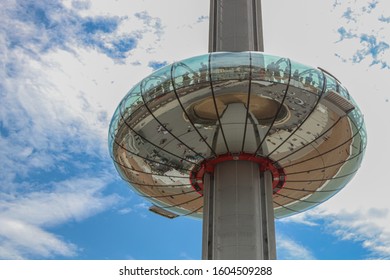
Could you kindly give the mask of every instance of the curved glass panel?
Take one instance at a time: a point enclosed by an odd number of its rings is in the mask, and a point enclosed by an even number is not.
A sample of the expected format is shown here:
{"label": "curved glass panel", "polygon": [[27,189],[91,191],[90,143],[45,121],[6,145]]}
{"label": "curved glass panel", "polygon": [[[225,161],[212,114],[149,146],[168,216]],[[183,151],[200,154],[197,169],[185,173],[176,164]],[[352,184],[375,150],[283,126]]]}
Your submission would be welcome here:
{"label": "curved glass panel", "polygon": [[339,91],[339,85],[335,78],[331,76],[326,73],[324,73],[326,80],[325,93],[329,91],[332,91],[338,93]]}
{"label": "curved glass panel", "polygon": [[[315,113],[319,97],[305,90],[290,85],[287,92],[283,105],[287,111],[287,117],[282,121],[280,123],[274,124],[266,139],[268,147],[267,157],[272,156],[275,160],[288,154],[295,149],[313,140],[315,136],[312,134],[312,130],[304,130],[305,125]],[[299,141],[293,141],[296,137]]]}
{"label": "curved glass panel", "polygon": [[221,133],[218,133],[216,148],[217,154],[223,154],[228,152],[233,153],[238,153],[242,151],[243,141],[243,136],[245,132],[245,126],[247,115],[249,89],[251,72],[251,61],[249,52],[242,52],[238,53],[212,53],[210,57],[210,68],[213,90],[213,95],[207,99],[214,98],[215,102],[210,100],[208,108],[210,115],[214,110],[215,118],[220,126]]}
{"label": "curved glass panel", "polygon": [[132,111],[134,111],[138,104],[137,103],[141,96],[141,83],[138,83],[138,84],[134,86],[124,98],[121,103],[121,106],[120,106],[122,114],[124,115],[126,111],[130,111],[129,114]]}
{"label": "curved glass panel", "polygon": [[143,102],[141,94],[141,83],[138,83],[137,85],[132,88],[122,101],[119,107],[123,120],[126,120],[136,112],[140,110],[143,106]]}
{"label": "curved glass panel", "polygon": [[342,85],[332,76],[327,73],[324,72],[324,74],[326,78],[326,87],[325,92],[332,91],[337,93],[346,99],[349,100],[351,99],[349,93],[347,89]]}
{"label": "curved glass panel", "polygon": [[210,57],[210,67],[211,77],[213,82],[219,81],[230,80],[248,80],[250,71],[250,52],[242,52],[232,53],[226,52],[228,53],[212,53]]}
{"label": "curved glass panel", "polygon": [[[174,85],[178,99],[178,105],[184,111],[182,116],[184,121],[182,125],[185,129],[185,133],[191,139],[194,139],[189,142],[196,141],[195,143],[198,147],[197,151],[205,157],[209,157],[216,153],[215,152],[212,147],[213,136],[216,132],[217,122],[215,107],[211,105],[210,96],[211,86],[206,77],[208,70],[203,68],[208,60],[208,55],[204,55],[184,60],[173,64],[173,69]],[[184,75],[190,77],[191,81],[184,86],[178,78],[180,75]],[[179,80],[179,84],[175,83]]]}
{"label": "curved glass panel", "polygon": [[109,129],[108,142],[110,149],[109,148],[110,156],[113,157],[113,146],[114,136],[117,132],[118,127],[120,118],[121,118],[120,110],[120,106],[118,106],[114,113],[114,114],[111,120]]}
{"label": "curved glass panel", "polygon": [[171,66],[165,66],[150,75],[141,82],[141,91],[145,102],[149,102],[147,101],[158,98],[165,94],[173,89],[171,81]]}
{"label": "curved glass panel", "polygon": [[348,115],[352,120],[356,127],[360,128],[360,127],[364,125],[364,120],[363,115],[358,107],[355,107],[355,109],[351,111]]}
{"label": "curved glass panel", "polygon": [[[162,170],[155,161],[154,163],[156,166],[153,165],[151,160],[141,158],[135,155],[129,156],[136,162],[142,164],[138,167],[145,170],[136,170],[125,168],[123,168],[123,163],[116,162],[115,165],[122,178],[129,183],[129,185],[135,192],[156,204],[173,211],[182,215],[186,215],[190,213],[190,211],[180,208],[181,205],[189,205],[190,209],[201,209],[201,205],[202,197],[192,189],[187,177],[184,173],[179,176],[173,176],[161,175],[162,172],[168,172]],[[147,166],[153,166],[155,168],[156,174],[151,170],[143,169]],[[127,153],[123,148],[119,147],[119,153]],[[192,213],[196,216],[196,210]]]}
{"label": "curved glass panel", "polygon": [[307,66],[296,62],[291,61],[291,85],[306,90],[315,94],[319,94],[322,92],[324,80],[323,78],[323,74],[320,70],[313,68]]}
{"label": "curved glass panel", "polygon": [[350,99],[349,93],[347,89],[342,85],[340,83],[339,88],[339,94],[348,100]]}
{"label": "curved glass panel", "polygon": [[[247,132],[251,134],[246,139],[244,152],[250,152],[254,148],[258,155],[266,155],[271,148],[276,143],[270,140],[271,135],[275,133],[275,128],[281,123],[285,122],[289,115],[289,111],[286,105],[289,74],[290,74],[290,64],[288,59],[273,56],[265,55],[261,53],[252,53],[252,74],[251,91],[250,108],[251,115],[249,116]],[[253,127],[251,130],[251,124]]]}
{"label": "curved glass panel", "polygon": [[367,143],[367,137],[362,113],[346,89],[329,73],[280,57],[257,52],[230,53],[215,53],[189,58],[164,67],[150,75],[133,87],[123,99],[114,113],[110,124],[109,137],[110,154],[120,175],[139,194],[164,209],[182,215],[201,217],[203,209],[202,186],[203,178],[193,174],[213,171],[203,169],[206,161],[222,162],[233,155],[244,155],[247,160],[262,158],[266,161],[270,160],[281,170],[287,178],[283,187],[273,197],[276,218],[305,211],[328,199],[345,186],[355,174],[361,163]]}
{"label": "curved glass panel", "polygon": [[204,55],[200,56],[194,57],[177,62],[173,64],[173,78],[175,85],[176,90],[177,90],[183,87],[196,86],[200,84],[208,81],[208,68],[207,63],[208,59],[208,55]]}
{"label": "curved glass panel", "polygon": [[296,214],[298,213],[291,210],[286,209],[288,208],[284,208],[278,205],[273,206],[275,207],[274,211],[274,215],[276,219],[290,216]]}
{"label": "curved glass panel", "polygon": [[263,57],[264,61],[265,73],[265,81],[267,81],[279,83],[288,83],[289,78],[291,69],[290,68],[290,62],[289,60],[285,58],[281,58],[276,56],[267,55]]}

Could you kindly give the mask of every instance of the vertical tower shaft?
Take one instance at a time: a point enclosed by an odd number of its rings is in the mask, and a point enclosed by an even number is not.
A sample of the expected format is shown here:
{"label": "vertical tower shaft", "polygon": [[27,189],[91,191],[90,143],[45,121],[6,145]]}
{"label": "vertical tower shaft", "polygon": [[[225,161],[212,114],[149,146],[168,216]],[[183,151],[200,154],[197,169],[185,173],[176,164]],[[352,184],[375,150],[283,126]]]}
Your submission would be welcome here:
{"label": "vertical tower shaft", "polygon": [[264,51],[263,38],[261,8],[261,0],[211,0],[210,9],[209,52],[230,51]]}
{"label": "vertical tower shaft", "polygon": [[[269,171],[260,171],[259,165],[254,162],[236,160],[238,161],[228,161],[217,164],[213,174],[206,174],[204,180],[203,238],[202,259],[276,259],[276,253],[272,183],[272,176]],[[263,51],[263,42],[261,9],[260,0],[211,0],[210,16],[209,52],[230,51]],[[226,110],[222,119],[226,118]]]}
{"label": "vertical tower shaft", "polygon": [[272,204],[272,177],[270,172],[260,172],[259,167],[256,163],[248,161],[228,161],[220,163],[216,166],[214,174],[209,176],[205,181],[204,209],[203,232],[203,259],[235,259],[240,260],[250,259],[254,260],[257,259],[264,260],[276,258],[275,241],[274,216]]}

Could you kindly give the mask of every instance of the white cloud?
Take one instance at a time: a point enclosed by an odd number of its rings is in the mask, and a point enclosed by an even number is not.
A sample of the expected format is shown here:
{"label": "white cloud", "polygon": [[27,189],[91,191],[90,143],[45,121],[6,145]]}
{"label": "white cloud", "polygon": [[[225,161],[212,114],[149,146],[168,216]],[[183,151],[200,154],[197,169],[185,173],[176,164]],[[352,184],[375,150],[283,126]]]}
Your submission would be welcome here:
{"label": "white cloud", "polygon": [[[27,22],[16,20],[11,13],[20,1],[7,0],[2,2],[2,15],[0,23],[0,128],[4,131],[0,137],[0,190],[4,193],[0,196],[1,222],[6,227],[0,226],[0,258],[53,257],[57,255],[72,256],[77,253],[77,245],[49,232],[51,226],[72,221],[80,221],[111,206],[116,197],[104,197],[101,192],[111,179],[106,177],[104,169],[112,168],[107,152],[107,128],[109,120],[118,103],[131,86],[150,73],[149,61],[172,61],[207,52],[208,20],[199,20],[208,16],[209,0],[169,0],[157,5],[155,0],[119,0],[108,5],[106,0],[82,1],[69,0],[61,2],[69,9],[66,14],[53,13],[54,20],[63,21],[61,37],[52,48],[44,49],[56,38],[54,33],[46,32]],[[390,41],[388,19],[389,2],[381,1],[373,6],[371,1],[341,1],[334,5],[326,1],[263,1],[264,30],[266,51],[288,57],[307,64],[321,66],[330,71],[344,83],[358,102],[366,116],[369,144],[362,168],[348,187],[317,209],[289,219],[315,227],[320,220],[325,222],[329,230],[338,236],[359,242],[373,253],[373,257],[389,257],[390,231],[388,198],[390,193],[387,181],[390,133],[383,121],[390,118],[389,104],[383,101],[389,98],[390,83],[388,70],[381,69],[382,64],[371,65],[374,60],[390,64],[390,50],[383,50],[375,57],[367,53],[358,63],[350,64],[358,50],[369,50],[370,45],[359,39],[361,34],[373,35],[377,43]],[[66,20],[73,17],[79,20],[94,16],[119,18],[120,22],[115,34],[107,35],[104,42],[112,47],[114,35],[134,35],[137,40],[137,48],[128,51],[125,58],[114,60],[97,47],[93,48],[77,37],[76,27]],[[279,247],[287,258],[307,259],[315,257],[305,247],[283,236],[279,241]],[[336,31],[341,27],[358,37],[339,41],[341,35]],[[134,15],[146,11],[150,25]],[[342,17],[349,8],[348,17]],[[64,177],[69,179],[56,179],[55,176]],[[47,179],[36,178],[40,174]],[[130,208],[119,211],[126,213]]]}
{"label": "white cloud", "polygon": [[186,252],[183,251],[182,253],[181,251],[179,255],[180,259],[185,260],[195,260],[195,258],[191,256]]}
{"label": "white cloud", "polygon": [[134,211],[132,208],[127,207],[119,210],[118,209],[118,213],[124,215],[131,213]]}
{"label": "white cloud", "polygon": [[313,226],[318,226],[318,224],[315,220],[311,219],[310,218],[309,216],[305,215],[305,211],[304,213],[301,213],[291,216],[287,218],[278,220],[279,222],[284,223],[293,223],[304,224],[304,225],[312,227]]}
{"label": "white cloud", "polygon": [[[349,238],[373,253],[368,257],[387,258],[390,238],[390,225],[387,213],[390,194],[385,174],[388,173],[387,160],[390,156],[390,131],[380,120],[390,119],[389,103],[383,101],[390,98],[388,91],[390,87],[389,72],[382,68],[383,63],[390,64],[390,50],[380,48],[375,55],[371,53],[380,42],[390,42],[390,34],[384,11],[390,10],[389,4],[385,1],[378,2],[358,0],[354,1],[342,1],[335,4],[325,1],[292,1],[275,0],[263,2],[264,36],[266,51],[278,54],[309,65],[320,66],[328,70],[342,81],[361,108],[365,116],[368,133],[368,146],[361,170],[344,190],[316,209],[298,216],[290,217],[290,221],[304,223],[309,226],[325,225],[329,234],[334,234],[339,238]],[[142,24],[133,17],[134,13],[146,10],[151,18],[161,18],[161,24],[164,28],[164,36],[158,38],[152,29],[139,41],[137,49],[132,50],[127,65],[113,66],[107,72],[115,74],[109,79],[122,84],[116,86],[112,98],[108,98],[104,104],[110,104],[112,109],[119,101],[126,85],[131,85],[142,79],[150,70],[145,66],[152,60],[170,62],[194,55],[207,52],[207,21],[196,24],[200,16],[208,16],[208,0],[200,1],[194,6],[193,1],[171,0],[162,5],[157,5],[152,1],[133,1],[131,6],[123,2],[119,5],[107,6],[104,1],[94,1],[89,12],[99,14],[104,13],[121,16],[129,16],[120,28],[142,28]],[[279,246],[288,258],[315,258],[314,254],[298,243],[288,238],[280,239]],[[337,31],[342,27],[358,37],[340,41],[340,35]],[[363,50],[364,56],[359,62],[352,59]],[[372,44],[361,39],[363,34],[372,40]],[[108,82],[100,82],[98,86],[105,87]],[[99,76],[99,81],[105,81],[103,73]],[[178,12],[172,12],[171,7],[176,7]],[[374,60],[382,62],[373,65]],[[310,9],[313,13],[303,13]],[[82,54],[84,59],[89,56]],[[138,61],[139,65],[131,64]]]}
{"label": "white cloud", "polygon": [[106,186],[108,178],[101,177],[92,179],[81,178],[59,182],[54,185],[51,191],[38,191],[12,196],[3,196],[0,200],[0,207],[1,211],[0,218],[0,259],[15,258],[25,258],[38,257],[49,258],[59,255],[70,257],[74,256],[78,252],[78,247],[70,242],[62,239],[61,237],[50,233],[49,228],[56,225],[68,222],[80,221],[106,209],[120,199],[116,195],[104,196],[99,192]]}
{"label": "white cloud", "polygon": [[[314,209],[298,215],[288,218],[280,222],[288,222],[306,224],[304,225],[322,227],[318,230],[324,231],[324,233],[332,235],[339,240],[346,240],[354,242],[360,245],[370,253],[365,256],[360,256],[369,259],[390,259],[390,228],[389,224],[390,216],[390,211],[388,207],[384,208],[372,208],[368,205],[359,209],[348,209],[344,207],[340,207],[336,202],[331,205],[326,203]],[[354,206],[354,204],[347,200],[343,200],[345,205]]]}
{"label": "white cloud", "polygon": [[107,183],[111,179],[102,177],[103,178],[80,178],[72,179],[56,183],[51,183],[53,188],[47,187],[48,191],[33,192],[19,196],[15,199],[1,202],[0,207],[3,209],[2,214],[10,218],[18,219],[22,218],[32,224],[46,226],[51,226],[71,220],[75,221],[79,221],[100,211],[110,205],[115,201],[115,197],[102,197],[99,192]]}
{"label": "white cloud", "polygon": [[0,115],[2,122],[2,130],[6,131],[0,138],[0,145],[9,149],[2,149],[0,156],[4,167],[0,172],[3,183],[11,183],[16,174],[20,180],[35,170],[52,170],[60,166],[75,154],[93,157],[103,157],[106,153],[105,141],[99,140],[106,138],[106,129],[109,117],[99,118],[105,111],[99,108],[97,104],[89,105],[81,99],[80,94],[77,90],[71,90],[67,87],[60,84],[53,84],[53,80],[46,79],[57,71],[51,66],[51,75],[48,66],[35,67],[35,62],[28,61],[21,53],[14,63],[19,63],[22,69],[16,77],[1,77],[10,84],[6,85],[0,108]]}
{"label": "white cloud", "polygon": [[350,41],[336,45],[342,48],[336,53],[341,57],[354,63],[358,63],[363,61],[367,61],[371,64],[377,64],[381,67],[389,69],[390,53],[390,33],[388,30],[388,23],[384,19],[383,14],[389,7],[389,3],[385,1],[365,1],[360,0],[356,1],[347,1],[347,3],[343,3],[334,9],[334,13],[338,21],[339,26],[337,29],[340,36],[340,41]]}
{"label": "white cloud", "polygon": [[[13,12],[29,1],[10,1],[4,3],[3,15],[0,20],[0,40],[1,44],[0,59],[0,160],[1,164],[0,175],[0,259],[36,258],[53,258],[57,256],[74,257],[78,252],[78,246],[58,235],[52,233],[51,227],[70,222],[79,222],[112,206],[119,199],[114,195],[102,195],[105,188],[113,179],[112,175],[108,175],[113,168],[108,156],[107,147],[107,129],[110,116],[107,108],[102,105],[110,92],[99,92],[102,83],[109,84],[105,78],[97,85],[93,78],[94,64],[86,60],[90,59],[102,62],[101,77],[107,71],[104,66],[116,65],[114,61],[98,50],[92,51],[87,47],[81,48],[76,44],[71,49],[66,49],[63,44],[57,45],[50,43],[64,34],[60,34],[56,37],[39,29],[37,25],[13,17]],[[48,16],[60,16],[54,13],[49,6],[46,12]],[[69,25],[69,35],[74,35],[74,26]],[[74,38],[69,37],[65,44],[72,44]],[[49,44],[53,44],[46,50],[42,49]],[[70,22],[64,21],[63,28]],[[69,16],[66,10],[63,17]]]}
{"label": "white cloud", "polygon": [[[390,187],[387,179],[388,167],[390,130],[384,121],[390,119],[389,96],[390,81],[388,78],[390,70],[382,65],[390,65],[390,50],[377,49],[376,56],[371,53],[380,42],[390,43],[390,35],[388,23],[384,19],[383,12],[389,10],[390,4],[386,1],[373,1],[356,0],[352,1],[338,1],[333,8],[332,3],[325,1],[295,1],[291,4],[284,1],[264,1],[264,6],[276,10],[281,4],[286,6],[276,18],[273,13],[265,14],[265,33],[266,47],[295,60],[325,68],[337,77],[346,86],[365,116],[368,138],[368,144],[363,164],[353,180],[339,193],[318,207],[302,214],[289,218],[284,222],[296,222],[312,226],[321,225],[326,228],[326,232],[340,239],[348,239],[359,244],[371,253],[366,258],[390,258],[389,250],[390,238],[390,222],[388,197],[390,197]],[[297,17],[295,13],[291,13],[292,5],[319,12],[307,13]],[[345,38],[340,41],[340,34],[336,31],[343,27],[351,35],[351,39]],[[294,32],[286,32],[283,24],[274,27],[270,22],[281,21],[289,23],[289,29]],[[364,54],[361,60],[354,60],[354,56],[360,53]],[[361,40],[362,36],[370,38],[372,44]],[[375,59],[381,63],[375,64]]]}
{"label": "white cloud", "polygon": [[299,260],[310,260],[315,259],[315,257],[312,252],[303,245],[298,243],[290,238],[283,234],[279,235],[277,235],[277,249],[278,259]]}
{"label": "white cloud", "polygon": [[366,258],[386,259],[390,259],[390,228],[388,225],[388,221],[390,220],[389,209],[362,209],[359,211],[353,211],[347,212],[347,210],[337,213],[337,215],[327,216],[325,211],[325,216],[328,221],[327,225],[328,231],[342,240],[351,240],[359,243],[371,253]]}
{"label": "white cloud", "polygon": [[35,255],[45,258],[49,258],[57,255],[61,255],[71,257],[76,254],[76,246],[73,244],[64,242],[57,236],[46,231],[39,227],[20,220],[4,218],[0,217],[0,225],[1,223],[0,235],[2,238],[2,242],[0,246],[0,259],[24,259]]}
{"label": "white cloud", "polygon": [[[136,57],[146,66],[151,59],[158,61],[162,59],[171,62],[199,54],[207,53],[208,43],[208,21],[199,22],[199,16],[208,16],[209,0],[200,0],[195,3],[190,0],[168,0],[160,5],[156,5],[155,1],[151,0],[145,1],[133,1],[130,3],[126,1],[107,7],[105,1],[94,1],[93,6],[95,13],[103,12],[106,13],[127,16],[128,20],[124,22],[121,28],[126,29],[140,29],[144,31],[142,35],[143,37],[138,43],[137,49],[132,51],[132,57]],[[138,18],[133,15],[147,11],[148,17],[160,22],[163,28],[164,36],[158,36],[160,29],[156,29],[154,24],[145,26]]]}

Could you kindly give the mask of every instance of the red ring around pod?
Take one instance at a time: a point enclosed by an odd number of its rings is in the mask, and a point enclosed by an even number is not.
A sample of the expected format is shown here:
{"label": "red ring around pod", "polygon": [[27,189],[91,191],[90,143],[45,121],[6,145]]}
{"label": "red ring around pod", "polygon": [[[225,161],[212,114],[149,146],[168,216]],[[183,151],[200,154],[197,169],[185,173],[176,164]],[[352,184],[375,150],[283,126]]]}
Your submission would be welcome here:
{"label": "red ring around pod", "polygon": [[230,161],[242,160],[243,161],[249,161],[257,163],[261,172],[270,171],[272,176],[272,182],[273,194],[277,193],[284,187],[286,180],[286,176],[283,168],[277,163],[268,158],[256,156],[252,154],[242,153],[236,155],[232,154],[226,154],[213,158],[207,159],[203,161],[190,172],[190,182],[195,191],[197,191],[203,197],[204,183],[204,175],[207,173],[214,173],[215,166],[221,162]]}

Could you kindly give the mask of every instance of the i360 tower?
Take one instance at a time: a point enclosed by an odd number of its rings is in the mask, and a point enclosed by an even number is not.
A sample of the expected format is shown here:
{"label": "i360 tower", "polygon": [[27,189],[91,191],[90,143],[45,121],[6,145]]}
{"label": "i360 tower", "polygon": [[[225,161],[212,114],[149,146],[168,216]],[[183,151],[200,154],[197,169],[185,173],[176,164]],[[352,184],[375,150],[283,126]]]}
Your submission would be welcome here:
{"label": "i360 tower", "polygon": [[302,212],[319,204],[334,195],[350,181],[360,166],[366,146],[366,133],[361,112],[345,87],[335,77],[325,70],[304,65],[286,58],[263,53],[261,0],[211,0],[209,53],[179,61],[158,70],[135,85],[122,100],[114,114],[110,125],[109,142],[111,156],[119,173],[138,194],[150,200],[152,204],[151,211],[169,218],[188,216],[203,218],[203,259],[276,259],[274,219]]}

